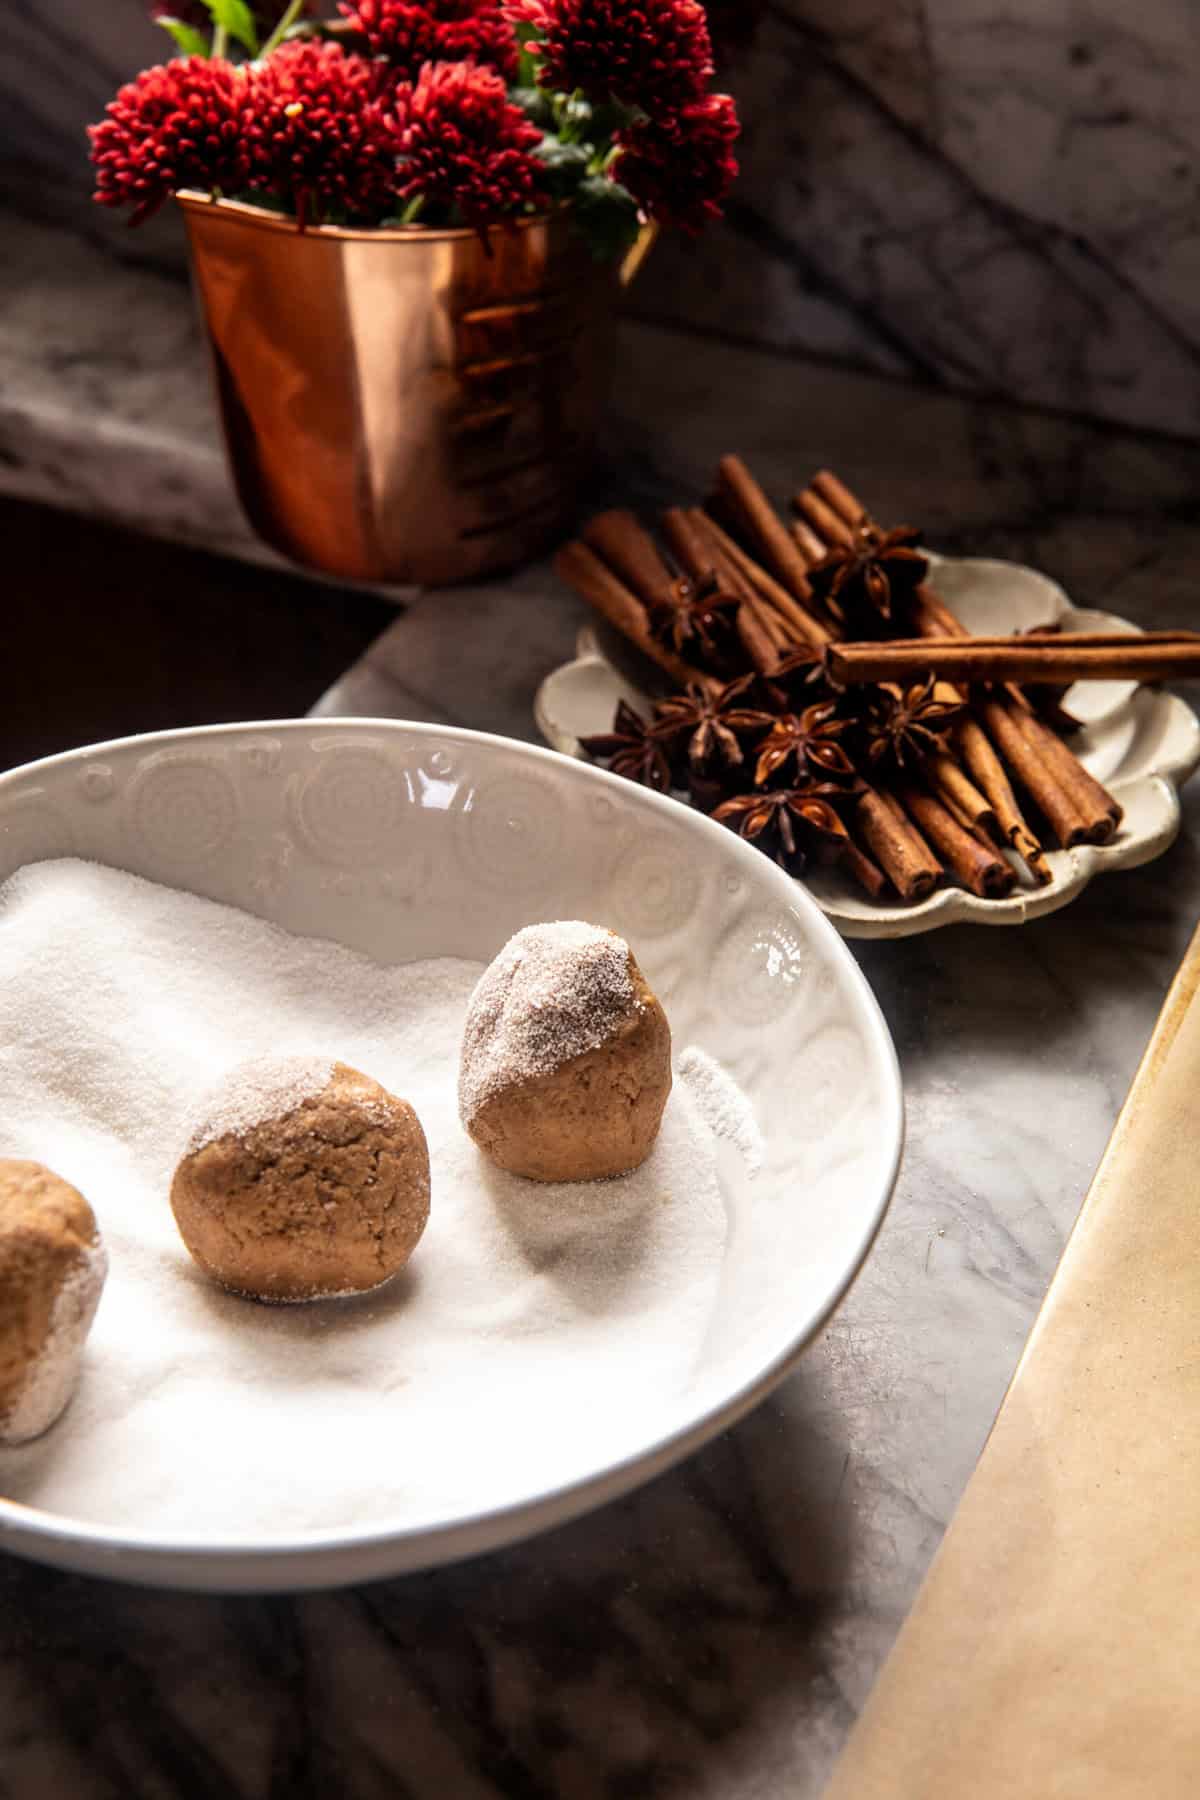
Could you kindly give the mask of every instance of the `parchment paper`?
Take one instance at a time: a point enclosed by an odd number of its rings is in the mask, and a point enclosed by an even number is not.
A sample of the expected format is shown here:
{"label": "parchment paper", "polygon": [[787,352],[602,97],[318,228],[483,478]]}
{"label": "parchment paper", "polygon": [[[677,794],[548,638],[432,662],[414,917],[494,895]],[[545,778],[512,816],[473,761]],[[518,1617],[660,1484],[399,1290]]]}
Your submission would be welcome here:
{"label": "parchment paper", "polygon": [[1194,1800],[1200,1797],[1200,996],[1200,932],[1186,956],[983,1455],[915,1606],[827,1791],[826,1800]]}

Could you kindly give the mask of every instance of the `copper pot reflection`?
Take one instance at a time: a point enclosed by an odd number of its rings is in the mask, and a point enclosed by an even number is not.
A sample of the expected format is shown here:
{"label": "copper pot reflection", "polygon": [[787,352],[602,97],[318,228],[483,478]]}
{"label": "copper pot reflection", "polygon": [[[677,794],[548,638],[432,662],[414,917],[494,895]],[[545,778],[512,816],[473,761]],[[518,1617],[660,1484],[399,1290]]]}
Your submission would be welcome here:
{"label": "copper pot reflection", "polygon": [[578,483],[589,461],[609,375],[617,294],[645,252],[642,244],[622,271],[593,261],[561,212],[491,234],[491,256],[471,230],[297,228],[296,222],[241,204],[181,191],[196,283],[209,336],[226,445],[241,503],[256,533],[290,559],[332,575],[359,581],[436,585],[460,581],[524,561],[553,541],[568,521]]}

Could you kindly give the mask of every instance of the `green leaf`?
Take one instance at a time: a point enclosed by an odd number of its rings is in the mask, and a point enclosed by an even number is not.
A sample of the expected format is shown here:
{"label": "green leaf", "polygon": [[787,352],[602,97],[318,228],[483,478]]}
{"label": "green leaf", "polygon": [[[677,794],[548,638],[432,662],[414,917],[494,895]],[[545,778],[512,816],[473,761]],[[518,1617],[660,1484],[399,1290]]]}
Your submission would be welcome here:
{"label": "green leaf", "polygon": [[207,58],[210,52],[209,43],[202,33],[192,26],[176,18],[159,15],[156,21],[173,39],[180,53],[186,56],[197,56]]}
{"label": "green leaf", "polygon": [[297,27],[298,21],[301,29],[307,30],[307,24],[299,19],[304,7],[304,0],[290,0],[258,53],[264,58],[270,55]]}
{"label": "green leaf", "polygon": [[554,96],[552,102],[557,131],[565,142],[575,143],[593,135],[593,109],[591,104],[580,92],[570,96],[562,94]]}
{"label": "green leaf", "polygon": [[614,101],[610,101],[593,106],[592,135],[598,139],[612,139],[617,133],[634,121],[635,116],[629,109]]}
{"label": "green leaf", "polygon": [[204,0],[216,26],[225,31],[253,55],[257,54],[259,46],[253,15],[246,0]]}
{"label": "green leaf", "polygon": [[510,102],[522,110],[531,121],[545,131],[552,131],[554,127],[554,110],[551,98],[546,92],[534,86],[519,86],[510,90],[509,96]]}
{"label": "green leaf", "polygon": [[638,235],[641,224],[637,203],[624,187],[607,176],[588,175],[579,184],[574,194],[573,217],[576,230],[584,238],[597,261],[618,260],[631,248]]}
{"label": "green leaf", "polygon": [[586,174],[593,151],[590,145],[565,142],[554,134],[546,133],[534,154],[552,171],[568,174],[576,174],[581,178]]}
{"label": "green leaf", "polygon": [[289,202],[280,196],[272,194],[262,189],[247,189],[238,192],[230,197],[244,204],[250,205],[262,210],[283,215],[294,215],[294,209]]}
{"label": "green leaf", "polygon": [[590,145],[565,143],[554,134],[546,134],[534,153],[547,169],[549,190],[554,198],[561,201],[573,199],[581,183],[587,176],[593,151]]}
{"label": "green leaf", "polygon": [[573,135],[582,133],[591,127],[593,116],[593,105],[581,93],[576,93],[565,100],[563,108],[563,122],[570,127]]}

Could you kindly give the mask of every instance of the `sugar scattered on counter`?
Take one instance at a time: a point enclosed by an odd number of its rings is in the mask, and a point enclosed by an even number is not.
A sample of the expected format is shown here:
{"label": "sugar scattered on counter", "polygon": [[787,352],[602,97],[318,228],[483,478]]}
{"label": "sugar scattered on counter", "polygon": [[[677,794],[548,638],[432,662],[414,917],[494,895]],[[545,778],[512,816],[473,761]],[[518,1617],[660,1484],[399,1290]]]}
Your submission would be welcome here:
{"label": "sugar scattered on counter", "polygon": [[[545,1188],[501,1173],[483,1161],[458,1122],[456,1080],[464,1019],[481,967],[451,958],[387,968],[329,942],[298,938],[249,915],[97,865],[63,861],[27,867],[0,890],[0,1153],[45,1161],[91,1201],[109,1250],[110,1272],[75,1401],[44,1440],[0,1452],[0,1494],[80,1520],[157,1534],[257,1538],[381,1523],[404,1525],[508,1502],[585,1472],[599,1458],[630,1454],[668,1421],[694,1374],[715,1304],[728,1228],[711,1137],[684,1081],[676,1085],[657,1146],[641,1171],[613,1183]],[[413,1103],[428,1135],[433,1171],[432,1220],[408,1270],[379,1293],[304,1309],[268,1309],[221,1293],[194,1268],[173,1224],[168,1187],[204,1095],[237,1065],[256,1057],[304,1059],[308,1082],[335,1059],[361,1069]]]}

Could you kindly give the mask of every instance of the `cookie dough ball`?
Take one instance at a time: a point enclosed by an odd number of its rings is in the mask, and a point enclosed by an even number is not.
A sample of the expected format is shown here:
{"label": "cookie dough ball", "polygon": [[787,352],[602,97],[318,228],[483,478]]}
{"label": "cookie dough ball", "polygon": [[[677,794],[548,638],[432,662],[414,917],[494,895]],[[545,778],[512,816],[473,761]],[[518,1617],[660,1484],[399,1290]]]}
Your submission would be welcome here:
{"label": "cookie dough ball", "polygon": [[183,1239],[194,1260],[218,1283],[239,1295],[274,1302],[296,1302],[361,1293],[378,1287],[404,1268],[424,1231],[430,1209],[430,1168],[425,1134],[412,1107],[363,1074],[343,1064],[305,1058],[251,1063],[235,1070],[209,1099],[172,1183],[171,1204]]}
{"label": "cookie dough ball", "polygon": [[613,933],[579,921],[531,926],[518,933],[484,973],[469,1004],[460,1071],[459,1095],[461,1122],[480,1149],[504,1170],[539,1181],[589,1181],[627,1173],[643,1163],[655,1142],[672,1082],[670,1033],[667,1020],[627,944]]}
{"label": "cookie dough ball", "polygon": [[76,1189],[43,1166],[33,1161],[0,1160],[0,1443],[18,1444],[39,1436],[55,1422],[75,1391],[84,1345],[96,1311],[107,1272],[107,1258],[90,1205]]}

